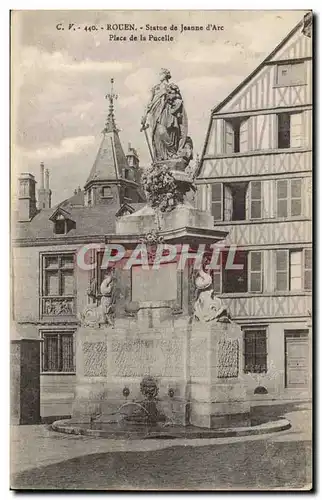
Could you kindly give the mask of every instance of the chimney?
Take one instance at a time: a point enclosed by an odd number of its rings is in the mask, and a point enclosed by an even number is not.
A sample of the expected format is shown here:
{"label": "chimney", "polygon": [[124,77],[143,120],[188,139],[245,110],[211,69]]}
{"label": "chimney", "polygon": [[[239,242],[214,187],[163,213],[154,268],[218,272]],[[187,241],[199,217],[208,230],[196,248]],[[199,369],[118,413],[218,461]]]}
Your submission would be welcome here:
{"label": "chimney", "polygon": [[40,189],[44,189],[44,164],[42,161],[40,164]]}
{"label": "chimney", "polygon": [[35,179],[33,175],[29,173],[22,173],[18,179],[19,190],[18,197],[18,221],[25,222],[31,220],[37,212],[36,201],[36,194],[35,187],[36,183]]}
{"label": "chimney", "polygon": [[51,191],[49,187],[49,171],[48,169],[44,170],[44,164],[45,163],[41,162],[40,167],[40,189],[38,189],[38,207],[40,210],[44,208],[51,208]]}
{"label": "chimney", "polygon": [[138,168],[139,164],[139,158],[136,150],[131,145],[131,143],[128,143],[128,152],[126,156],[128,164],[131,167]]}
{"label": "chimney", "polygon": [[49,190],[49,171],[50,170],[46,169],[45,174],[45,189],[48,190]]}

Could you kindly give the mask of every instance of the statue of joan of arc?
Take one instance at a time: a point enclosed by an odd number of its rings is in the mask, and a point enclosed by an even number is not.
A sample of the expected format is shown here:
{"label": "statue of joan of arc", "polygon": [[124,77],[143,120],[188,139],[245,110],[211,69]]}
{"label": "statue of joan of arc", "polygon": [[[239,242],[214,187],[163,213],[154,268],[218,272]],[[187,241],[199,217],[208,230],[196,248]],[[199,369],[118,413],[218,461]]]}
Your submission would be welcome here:
{"label": "statue of joan of arc", "polygon": [[187,116],[179,87],[175,83],[170,83],[171,75],[168,69],[162,69],[160,73],[160,82],[152,88],[152,94],[141,122],[142,126],[142,130],[146,130],[149,126],[151,135],[154,160],[157,161],[183,157],[188,163],[192,156],[192,143],[191,138],[187,136],[188,130]]}

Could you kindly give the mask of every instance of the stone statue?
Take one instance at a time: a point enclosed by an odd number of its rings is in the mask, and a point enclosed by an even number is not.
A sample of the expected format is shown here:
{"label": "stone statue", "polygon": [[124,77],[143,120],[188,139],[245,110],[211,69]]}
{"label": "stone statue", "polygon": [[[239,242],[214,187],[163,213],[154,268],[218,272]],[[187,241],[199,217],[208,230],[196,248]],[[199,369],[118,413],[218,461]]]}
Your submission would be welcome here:
{"label": "stone statue", "polygon": [[188,126],[187,117],[181,93],[178,86],[174,83],[170,83],[171,75],[168,69],[161,69],[160,76],[160,83],[156,85],[152,89],[152,94],[141,122],[143,131],[150,127],[153,151],[153,160],[157,162],[161,160],[165,160],[181,158],[187,165],[192,157],[193,144],[191,139],[188,135]]}
{"label": "stone statue", "polygon": [[[115,281],[112,270],[108,269],[100,286],[101,301],[100,305],[95,304],[87,305],[80,315],[80,319],[83,326],[99,327],[104,324],[110,326],[114,326],[114,314],[115,292]],[[96,290],[96,280],[92,278],[87,293],[90,297],[97,301],[98,297]]]}
{"label": "stone statue", "polygon": [[201,269],[195,281],[196,288],[198,291],[198,297],[194,305],[194,317],[202,322],[217,321],[230,321],[230,316],[228,310],[222,305],[222,301],[216,296],[212,286],[212,276]]}
{"label": "stone statue", "polygon": [[101,300],[102,312],[106,324],[113,325],[114,323],[114,278],[111,271],[107,271],[104,279],[101,284],[100,289],[102,296]]}

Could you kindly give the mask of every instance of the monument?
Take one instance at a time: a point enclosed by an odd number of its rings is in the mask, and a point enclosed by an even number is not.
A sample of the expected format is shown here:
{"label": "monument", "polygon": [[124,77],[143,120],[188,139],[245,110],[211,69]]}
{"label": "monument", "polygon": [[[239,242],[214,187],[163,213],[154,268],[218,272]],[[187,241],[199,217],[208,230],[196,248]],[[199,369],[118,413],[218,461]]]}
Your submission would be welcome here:
{"label": "monument", "polygon": [[161,69],[160,81],[152,90],[152,94],[141,122],[141,130],[145,135],[151,156],[151,165],[144,174],[142,180],[148,204],[136,212],[118,218],[116,233],[109,245],[126,249],[121,264],[109,267],[101,284],[91,280],[88,292],[89,303],[80,317],[81,325],[77,333],[76,359],[77,377],[73,418],[86,422],[101,418],[110,419],[119,412],[123,414],[126,422],[180,425],[191,425],[208,428],[220,428],[249,425],[249,405],[240,375],[242,333],[240,327],[231,321],[230,314],[213,291],[211,270],[199,248],[207,249],[227,236],[226,232],[215,228],[212,216],[195,208],[193,204],[195,168],[192,164],[193,144],[188,134],[188,122],[183,99],[179,87],[170,82],[171,76],[169,70]]}

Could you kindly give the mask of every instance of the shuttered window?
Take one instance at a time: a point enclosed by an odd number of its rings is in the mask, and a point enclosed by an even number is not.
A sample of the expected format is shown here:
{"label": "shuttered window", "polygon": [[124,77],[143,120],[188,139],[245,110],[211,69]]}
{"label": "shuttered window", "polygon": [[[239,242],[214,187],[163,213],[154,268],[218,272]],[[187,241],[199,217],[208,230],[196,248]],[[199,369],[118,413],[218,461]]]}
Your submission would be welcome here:
{"label": "shuttered window", "polygon": [[249,151],[248,136],[248,129],[249,119],[242,121],[240,125],[239,138],[240,145],[239,146],[239,151],[241,152],[245,152]]}
{"label": "shuttered window", "polygon": [[245,152],[249,150],[248,137],[248,131],[249,117],[245,118],[238,118],[227,120],[225,120],[224,137],[225,150],[224,150],[226,154],[230,154],[234,153]]}
{"label": "shuttered window", "polygon": [[265,329],[251,329],[247,330],[244,330],[244,373],[260,373],[267,372],[267,337]]}
{"label": "shuttered window", "polygon": [[277,182],[277,217],[286,218],[288,215],[288,181],[286,180],[280,180],[278,181]]}
{"label": "shuttered window", "polygon": [[300,147],[302,146],[303,134],[302,121],[303,117],[302,113],[295,113],[290,115],[290,146],[291,148]]}
{"label": "shuttered window", "polygon": [[302,179],[296,178],[297,179],[292,179],[290,180],[291,200],[290,214],[292,217],[296,216],[300,216],[302,213]]}
{"label": "shuttered window", "polygon": [[49,333],[43,333],[42,358],[42,372],[75,372],[74,359],[74,344],[73,333],[51,332]]}
{"label": "shuttered window", "polygon": [[263,285],[262,283],[263,279],[262,270],[262,252],[252,251],[249,254],[249,291],[254,292],[262,292]]}
{"label": "shuttered window", "polygon": [[276,250],[275,255],[275,268],[276,274],[275,287],[276,291],[293,291],[310,289],[312,285],[312,249],[307,249],[301,250],[297,249],[291,250],[284,249],[282,250]]}
{"label": "shuttered window", "polygon": [[293,179],[288,179],[278,180],[276,185],[277,207],[277,217],[284,218],[301,216],[303,211],[302,208],[302,189],[303,179],[299,178],[295,178]]}
{"label": "shuttered window", "polygon": [[214,218],[215,222],[217,220],[222,220],[223,194],[223,184],[221,183],[215,183],[211,185],[212,187],[212,214]]}
{"label": "shuttered window", "polygon": [[296,148],[302,146],[303,136],[303,113],[280,113],[277,115],[278,119],[278,148]]}
{"label": "shuttered window", "polygon": [[224,220],[232,220],[233,216],[233,196],[231,187],[227,185],[224,185]]}
{"label": "shuttered window", "polygon": [[249,186],[250,192],[250,218],[253,219],[260,219],[262,216],[262,183],[259,181],[251,181]]}
{"label": "shuttered window", "polygon": [[288,250],[277,250],[276,253],[276,290],[279,291],[284,291],[288,290]]}
{"label": "shuttered window", "polygon": [[312,288],[312,249],[305,249],[304,252],[304,289],[307,290],[311,290]]}
{"label": "shuttered window", "polygon": [[234,128],[231,122],[227,121],[224,121],[225,125],[224,129],[225,133],[225,152],[226,154],[230,154],[234,152]]}
{"label": "shuttered window", "polygon": [[290,285],[289,283],[290,290],[301,290],[302,288],[302,251],[300,250],[292,250],[294,251],[290,251],[289,258],[290,264]]}

